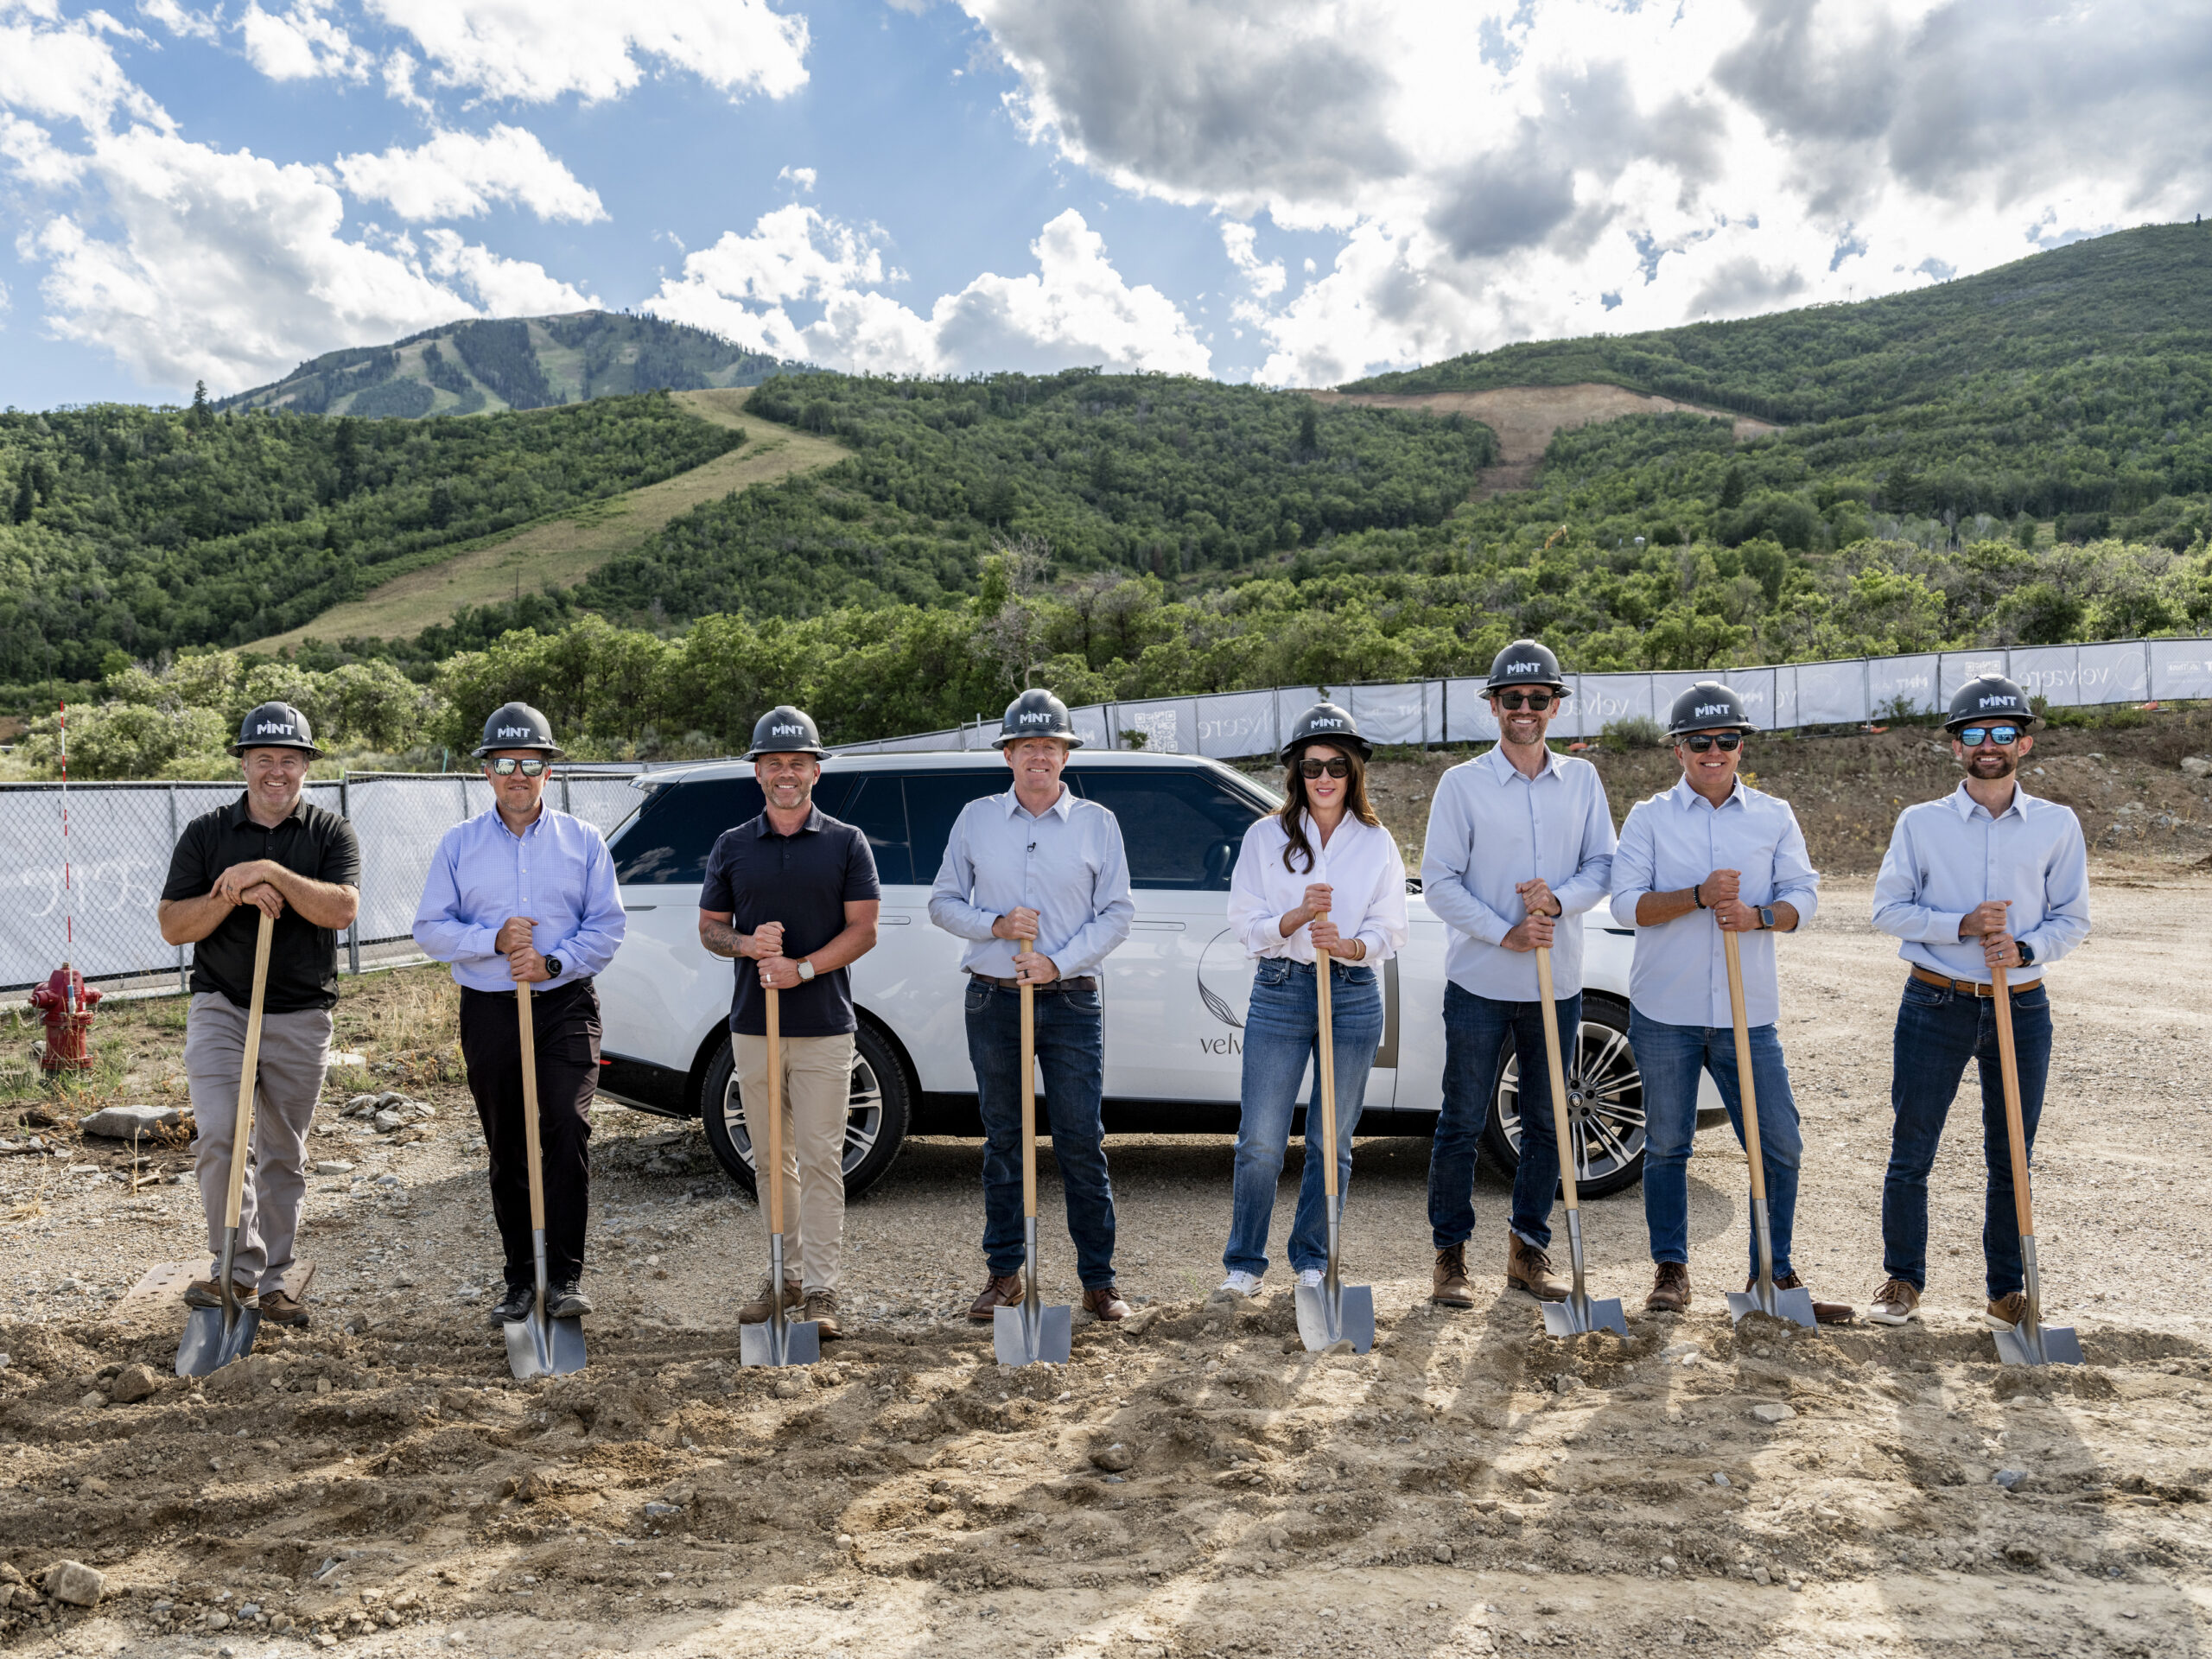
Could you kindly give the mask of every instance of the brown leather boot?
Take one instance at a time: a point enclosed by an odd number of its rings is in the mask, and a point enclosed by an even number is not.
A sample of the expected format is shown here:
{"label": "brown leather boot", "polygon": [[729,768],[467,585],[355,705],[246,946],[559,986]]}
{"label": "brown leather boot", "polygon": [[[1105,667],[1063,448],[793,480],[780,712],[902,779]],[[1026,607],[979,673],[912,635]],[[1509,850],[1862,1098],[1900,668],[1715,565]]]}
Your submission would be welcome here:
{"label": "brown leather boot", "polygon": [[1131,1311],[1129,1305],[1121,1297],[1117,1287],[1110,1286],[1084,1290],[1081,1305],[1099,1320],[1108,1322],[1118,1321],[1128,1318]]}
{"label": "brown leather boot", "polygon": [[1646,1312],[1679,1313],[1686,1312],[1691,1304],[1692,1294],[1687,1265],[1671,1262],[1659,1262],[1656,1266],[1653,1287],[1646,1299],[1644,1306]]}
{"label": "brown leather boot", "polygon": [[1433,1271],[1432,1301],[1447,1306],[1470,1309],[1476,1305],[1477,1298],[1467,1278],[1465,1242],[1437,1251]]}
{"label": "brown leather boot", "polygon": [[[772,1317],[771,1280],[765,1274],[754,1297],[739,1309],[740,1324],[760,1324],[766,1322]],[[788,1276],[784,1281],[783,1300],[787,1314],[803,1306],[804,1300],[801,1280]]]}
{"label": "brown leather boot", "polygon": [[1025,1297],[1021,1274],[1017,1272],[1003,1277],[989,1277],[969,1309],[966,1317],[969,1321],[981,1324],[993,1324],[997,1307],[1019,1306]]}
{"label": "brown leather boot", "polygon": [[[1855,1309],[1851,1306],[1813,1300],[1813,1307],[1817,1323],[1826,1325],[1847,1324],[1855,1321]],[[1774,1281],[1777,1289],[1808,1289],[1800,1275],[1794,1271]],[[1745,1289],[1754,1288],[1756,1277],[1747,1278]]]}
{"label": "brown leather boot", "polygon": [[306,1329],[310,1322],[307,1308],[280,1287],[260,1296],[260,1310],[264,1322],[297,1329]]}
{"label": "brown leather boot", "polygon": [[1506,1277],[1510,1287],[1522,1290],[1541,1300],[1563,1300],[1568,1296],[1568,1286],[1551,1277],[1548,1254],[1510,1232]]}

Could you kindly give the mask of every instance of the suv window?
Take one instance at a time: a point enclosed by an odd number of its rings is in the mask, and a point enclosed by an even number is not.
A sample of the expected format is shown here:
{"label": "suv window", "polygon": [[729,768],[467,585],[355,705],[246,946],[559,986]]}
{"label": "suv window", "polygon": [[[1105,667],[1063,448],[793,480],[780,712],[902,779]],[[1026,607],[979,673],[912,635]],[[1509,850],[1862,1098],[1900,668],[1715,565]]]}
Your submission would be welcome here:
{"label": "suv window", "polygon": [[[714,842],[724,831],[759,816],[764,806],[762,790],[752,777],[700,779],[659,786],[609,844],[619,885],[676,885],[701,883]],[[817,808],[837,817],[853,779],[831,774],[819,779],[813,796]]]}
{"label": "suv window", "polygon": [[1121,825],[1134,887],[1226,892],[1246,829],[1265,813],[1260,804],[1218,778],[1195,770],[1071,769],[1068,773],[1084,795],[1114,812]]}
{"label": "suv window", "polygon": [[904,774],[904,790],[912,855],[912,881],[924,885],[933,884],[939,871],[952,827],[961,810],[971,800],[988,795],[1004,793],[1011,785],[1011,772],[1003,764],[990,769],[918,772]]}
{"label": "suv window", "polygon": [[880,773],[860,774],[853,794],[837,817],[860,829],[868,837],[880,885],[911,885],[915,880],[910,849],[906,809],[900,775]]}

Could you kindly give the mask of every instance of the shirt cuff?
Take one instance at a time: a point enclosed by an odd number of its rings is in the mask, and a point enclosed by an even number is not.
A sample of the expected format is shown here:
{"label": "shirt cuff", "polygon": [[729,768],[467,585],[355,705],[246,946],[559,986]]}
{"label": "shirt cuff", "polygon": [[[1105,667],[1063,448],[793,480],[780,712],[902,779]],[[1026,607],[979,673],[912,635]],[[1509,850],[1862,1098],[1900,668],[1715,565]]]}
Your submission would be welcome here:
{"label": "shirt cuff", "polygon": [[1942,943],[1956,944],[1971,942],[1962,938],[1959,931],[1960,925],[1969,912],[1930,912],[1927,925],[1929,931],[1922,936],[1921,942],[1931,944]]}

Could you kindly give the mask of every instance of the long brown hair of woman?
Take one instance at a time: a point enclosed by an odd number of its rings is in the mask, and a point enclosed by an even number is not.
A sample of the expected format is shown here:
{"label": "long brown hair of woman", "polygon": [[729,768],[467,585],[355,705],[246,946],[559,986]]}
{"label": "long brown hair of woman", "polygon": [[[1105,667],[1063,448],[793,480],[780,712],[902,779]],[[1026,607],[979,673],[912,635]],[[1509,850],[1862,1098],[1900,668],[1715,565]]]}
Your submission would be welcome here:
{"label": "long brown hair of woman", "polygon": [[1287,871],[1301,874],[1301,865],[1294,861],[1294,856],[1303,860],[1302,872],[1310,874],[1315,866],[1315,855],[1303,829],[1301,817],[1308,809],[1304,779],[1299,767],[1310,747],[1332,747],[1349,765],[1345,795],[1347,812],[1364,825],[1380,827],[1380,820],[1369,800],[1365,781],[1365,763],[1355,750],[1326,743],[1315,743],[1300,748],[1286,765],[1286,798],[1277,814],[1282,820],[1287,839],[1282,858]]}

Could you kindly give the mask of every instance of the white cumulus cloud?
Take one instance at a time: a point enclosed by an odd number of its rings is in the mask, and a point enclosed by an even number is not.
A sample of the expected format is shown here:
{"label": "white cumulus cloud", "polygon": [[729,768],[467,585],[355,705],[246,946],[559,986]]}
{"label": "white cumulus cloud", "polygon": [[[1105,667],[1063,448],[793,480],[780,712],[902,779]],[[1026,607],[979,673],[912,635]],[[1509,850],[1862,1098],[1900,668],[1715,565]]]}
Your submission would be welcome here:
{"label": "white cumulus cloud", "polygon": [[283,13],[267,11],[257,3],[249,3],[238,24],[247,60],[262,73],[277,81],[333,76],[358,82],[365,80],[373,62],[372,55],[354,42],[345,28],[328,16],[323,0],[296,0]]}
{"label": "white cumulus cloud", "polygon": [[481,215],[497,202],[514,203],[544,219],[590,222],[607,218],[601,199],[526,130],[501,123],[482,135],[444,130],[418,147],[340,156],[334,172],[353,196],[388,203],[404,219],[418,220]]}

